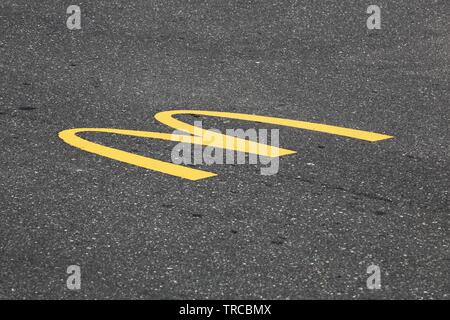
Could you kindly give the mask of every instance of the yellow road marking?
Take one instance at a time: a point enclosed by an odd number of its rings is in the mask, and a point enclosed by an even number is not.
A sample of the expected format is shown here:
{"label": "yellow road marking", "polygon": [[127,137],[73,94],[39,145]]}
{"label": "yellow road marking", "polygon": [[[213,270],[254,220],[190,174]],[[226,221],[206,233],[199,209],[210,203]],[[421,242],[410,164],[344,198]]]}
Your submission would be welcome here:
{"label": "yellow road marking", "polygon": [[[393,138],[392,136],[359,130],[321,124],[288,119],[236,113],[195,110],[173,110],[156,113],[155,118],[162,123],[175,129],[186,132],[192,135],[182,135],[143,131],[115,129],[111,128],[81,128],[64,130],[59,133],[59,137],[68,144],[85,151],[136,166],[195,181],[218,175],[214,173],[158,160],[128,152],[89,141],[76,135],[88,132],[100,132],[170,141],[213,146],[219,148],[255,154],[270,157],[282,156],[297,153],[294,151],[221,134],[193,126],[176,119],[172,116],[184,114],[208,116],[264,123],[302,129],[353,138],[373,142]],[[208,139],[203,138],[208,135]]]}
{"label": "yellow road marking", "polygon": [[171,134],[154,132],[114,129],[104,128],[80,128],[65,130],[59,133],[60,138],[70,145],[85,151],[106,157],[126,163],[140,167],[172,175],[191,180],[198,180],[218,175],[217,174],[170,163],[139,155],[109,147],[86,140],[77,136],[78,133],[95,132],[101,132],[138,137],[151,138],[163,140],[179,142],[194,143],[194,140],[192,136],[175,135]]}
{"label": "yellow road marking", "polygon": [[207,116],[224,118],[264,123],[302,129],[353,138],[373,142],[393,138],[392,136],[360,130],[309,122],[281,118],[235,113],[197,110],[171,110],[157,113],[154,118],[168,126],[179,130],[194,134],[195,127],[189,124],[180,121],[173,118],[174,115],[179,115],[183,114]]}

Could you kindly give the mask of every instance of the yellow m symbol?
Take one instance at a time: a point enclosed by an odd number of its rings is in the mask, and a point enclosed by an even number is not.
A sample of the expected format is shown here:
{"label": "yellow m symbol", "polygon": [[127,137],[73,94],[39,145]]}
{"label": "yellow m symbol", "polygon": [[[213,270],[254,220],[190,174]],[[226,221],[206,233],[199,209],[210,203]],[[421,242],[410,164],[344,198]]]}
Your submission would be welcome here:
{"label": "yellow m symbol", "polygon": [[212,146],[225,149],[271,157],[276,157],[297,153],[294,151],[259,143],[198,128],[178,120],[173,116],[183,114],[216,117],[256,122],[308,130],[358,139],[373,142],[393,138],[392,136],[359,130],[302,121],[272,117],[235,113],[193,110],[173,110],[156,113],[155,118],[162,123],[170,127],[191,134],[189,135],[182,135],[154,132],[105,128],[80,128],[65,130],[59,133],[59,137],[70,145],[85,151],[137,166],[190,180],[198,180],[214,176],[214,173],[158,160],[98,144],[79,137],[77,134],[87,132],[99,132],[179,142]]}

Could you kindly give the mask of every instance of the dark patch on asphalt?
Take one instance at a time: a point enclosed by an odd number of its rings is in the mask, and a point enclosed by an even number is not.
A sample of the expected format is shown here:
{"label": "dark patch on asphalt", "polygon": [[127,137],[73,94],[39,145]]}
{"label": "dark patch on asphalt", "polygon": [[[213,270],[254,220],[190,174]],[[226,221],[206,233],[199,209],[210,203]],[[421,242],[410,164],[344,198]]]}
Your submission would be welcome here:
{"label": "dark patch on asphalt", "polygon": [[391,203],[394,202],[390,199],[376,194],[356,191],[339,186],[335,186],[322,183],[320,185],[328,189],[337,190],[349,193],[359,197],[362,197],[373,200],[377,200]]}
{"label": "dark patch on asphalt", "polygon": [[283,245],[287,239],[286,237],[282,236],[277,236],[275,239],[271,240],[271,243],[275,245]]}
{"label": "dark patch on asphalt", "polygon": [[363,192],[357,192],[349,190],[343,189],[343,190],[353,194],[357,196],[363,197],[374,200],[378,200],[391,203],[393,202],[391,199],[374,194]]}
{"label": "dark patch on asphalt", "polygon": [[[305,183],[312,184],[316,184],[321,186],[327,189],[340,191],[352,194],[356,196],[361,197],[367,198],[373,200],[377,200],[391,203],[394,202],[390,199],[376,194],[364,192],[355,191],[350,189],[345,188],[341,186],[337,186],[323,183],[317,183],[310,179],[308,179],[301,177],[296,177],[295,179]],[[270,183],[267,184],[270,186]]]}
{"label": "dark patch on asphalt", "polygon": [[310,179],[306,179],[302,177],[296,177],[295,179],[301,182],[307,183],[310,184],[314,184],[314,181]]}
{"label": "dark patch on asphalt", "polygon": [[38,109],[35,107],[31,107],[28,106],[24,107],[19,107],[18,110],[25,111],[32,111]]}

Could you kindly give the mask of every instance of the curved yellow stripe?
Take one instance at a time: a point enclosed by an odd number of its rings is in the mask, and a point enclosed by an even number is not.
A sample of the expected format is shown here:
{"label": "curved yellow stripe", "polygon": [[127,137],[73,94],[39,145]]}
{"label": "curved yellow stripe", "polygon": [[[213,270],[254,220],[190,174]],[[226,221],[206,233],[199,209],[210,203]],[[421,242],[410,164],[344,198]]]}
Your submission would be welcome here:
{"label": "curved yellow stripe", "polygon": [[144,168],[191,180],[198,180],[218,175],[217,174],[206,171],[191,168],[138,155],[128,152],[94,143],[77,136],[78,133],[89,132],[100,132],[124,135],[137,137],[152,138],[170,141],[191,143],[195,143],[193,137],[189,136],[152,132],[103,128],[79,128],[66,130],[59,133],[60,138],[70,145],[85,151]]}
{"label": "curved yellow stripe", "polygon": [[[182,114],[199,115],[232,119],[264,123],[302,129],[353,138],[373,142],[393,138],[392,136],[360,130],[322,124],[288,119],[263,116],[235,113],[210,111],[196,110],[171,110],[157,113],[154,118],[167,126],[193,134],[195,130],[200,131],[191,125],[175,119],[173,116]],[[203,135],[207,130],[202,130]],[[286,150],[292,153],[294,151]],[[238,150],[241,151],[248,151],[246,150]]]}

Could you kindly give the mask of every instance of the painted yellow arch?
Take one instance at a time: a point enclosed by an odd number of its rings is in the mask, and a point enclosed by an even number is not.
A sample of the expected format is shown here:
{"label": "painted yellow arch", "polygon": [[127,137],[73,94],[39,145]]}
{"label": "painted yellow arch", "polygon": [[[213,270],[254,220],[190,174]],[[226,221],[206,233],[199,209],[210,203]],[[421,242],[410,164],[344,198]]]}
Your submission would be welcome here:
{"label": "painted yellow arch", "polygon": [[[392,136],[376,133],[354,129],[303,121],[272,117],[237,113],[197,110],[171,110],[157,113],[155,117],[158,121],[170,127],[193,134],[197,128],[174,118],[175,115],[180,115],[184,114],[205,116],[216,117],[264,123],[313,131],[337,135],[372,142],[393,138]],[[206,130],[202,130],[203,134],[204,134]]]}
{"label": "painted yellow arch", "polygon": [[207,145],[237,151],[257,154],[262,156],[275,157],[297,153],[294,151],[225,135],[200,128],[188,124],[174,118],[175,115],[186,114],[216,117],[264,123],[308,130],[358,139],[373,142],[392,138],[392,136],[359,130],[302,121],[271,117],[236,113],[196,110],[173,110],[157,113],[154,118],[172,128],[192,134],[190,135],[183,135],[154,132],[105,128],[81,128],[64,130],[59,133],[59,137],[68,144],[79,149],[129,164],[190,180],[199,180],[217,175],[214,173],[158,160],[128,152],[89,141],[78,136],[79,133],[98,132],[164,140],[168,141]]}
{"label": "painted yellow arch", "polygon": [[85,132],[93,133],[95,132],[116,134],[136,137],[151,138],[169,141],[190,143],[194,143],[194,136],[168,134],[164,133],[141,131],[103,128],[79,128],[66,130],[59,133],[59,137],[68,144],[72,146],[88,152],[147,169],[191,180],[198,180],[210,177],[216,176],[217,174],[206,171],[191,168],[184,166],[162,161],[128,152],[89,141],[76,135]]}

